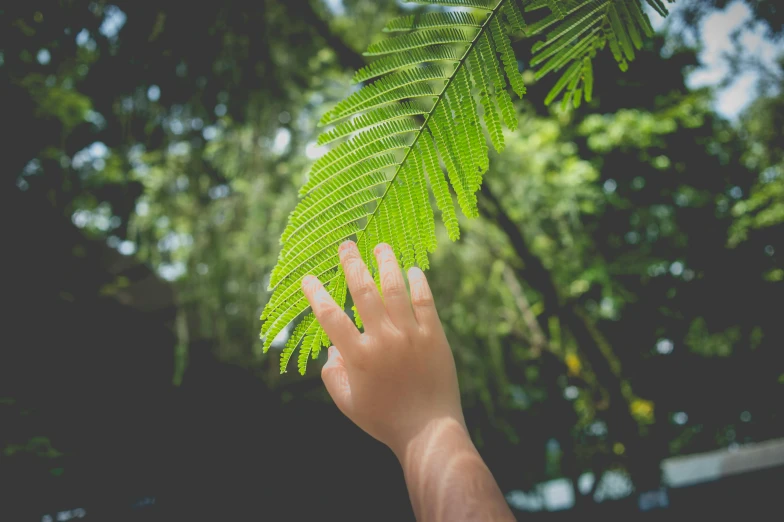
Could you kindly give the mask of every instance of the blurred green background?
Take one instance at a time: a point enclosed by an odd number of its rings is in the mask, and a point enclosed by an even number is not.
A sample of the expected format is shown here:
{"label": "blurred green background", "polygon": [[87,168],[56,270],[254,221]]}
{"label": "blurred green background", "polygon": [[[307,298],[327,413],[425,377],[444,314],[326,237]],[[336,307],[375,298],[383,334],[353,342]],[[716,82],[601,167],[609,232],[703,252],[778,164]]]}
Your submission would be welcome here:
{"label": "blurred green background", "polygon": [[[343,418],[328,399],[314,363],[305,377],[277,374],[282,335],[268,355],[260,354],[259,317],[286,220],[311,162],[323,152],[315,143],[318,117],[349,92],[351,72],[366,62],[361,53],[391,17],[413,8],[391,0],[238,0],[208,3],[59,0],[0,3],[0,84],[4,148],[4,337],[0,354],[0,512],[2,520],[242,520],[411,520],[401,472],[390,453]],[[461,221],[462,239],[452,244],[442,229],[428,276],[455,356],[471,435],[521,519],[602,513],[752,512],[773,501],[784,472],[784,350],[784,10],[773,1],[681,1],[667,22],[650,14],[659,34],[622,74],[607,51],[596,60],[594,101],[571,113],[542,105],[554,77],[536,83],[526,67],[531,41],[514,44],[530,94],[516,105],[522,122],[502,155],[493,154],[479,198],[481,218]],[[713,475],[673,457],[711,452]],[[724,461],[735,454],[743,470]]]}

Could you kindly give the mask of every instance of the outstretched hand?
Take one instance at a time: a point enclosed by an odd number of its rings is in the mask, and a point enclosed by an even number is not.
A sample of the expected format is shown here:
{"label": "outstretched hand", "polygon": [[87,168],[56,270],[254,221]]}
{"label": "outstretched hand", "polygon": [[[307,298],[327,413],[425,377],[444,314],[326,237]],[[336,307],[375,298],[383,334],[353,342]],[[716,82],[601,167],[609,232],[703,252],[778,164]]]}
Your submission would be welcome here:
{"label": "outstretched hand", "polygon": [[310,276],[303,279],[303,290],[317,319],[335,345],[329,348],[329,358],[321,373],[328,391],[341,411],[367,433],[387,445],[401,458],[410,441],[433,423],[451,419],[459,427],[464,427],[454,360],[435,307],[433,297],[424,274],[418,267],[408,270],[411,298],[391,246],[381,243],[374,250],[379,270],[383,299],[354,242],[348,241],[340,246],[339,255],[348,286],[364,327],[363,334],[358,330],[342,308],[338,306],[317,278]]}
{"label": "outstretched hand", "polygon": [[315,276],[303,278],[303,290],[317,319],[335,345],[329,348],[329,358],[322,370],[322,376],[328,391],[341,411],[362,429],[391,448],[401,463],[412,503],[417,519],[423,522],[512,521],[513,517],[498,486],[470,440],[462,413],[454,360],[435,307],[433,297],[423,272],[415,267],[408,271],[411,298],[391,246],[381,243],[375,249],[382,290],[380,294],[354,243],[349,240],[340,246],[339,255],[348,286],[364,327],[362,334]]}

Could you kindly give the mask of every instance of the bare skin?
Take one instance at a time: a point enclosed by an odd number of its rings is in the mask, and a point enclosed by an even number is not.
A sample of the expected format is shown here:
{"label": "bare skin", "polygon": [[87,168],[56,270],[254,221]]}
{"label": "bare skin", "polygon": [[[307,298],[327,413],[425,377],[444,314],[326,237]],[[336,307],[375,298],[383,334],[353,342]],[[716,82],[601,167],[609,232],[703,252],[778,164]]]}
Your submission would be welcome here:
{"label": "bare skin", "polygon": [[329,359],[321,371],[326,387],[339,409],[358,426],[391,449],[401,464],[416,517],[419,522],[509,521],[515,520],[497,484],[470,439],[463,418],[454,359],[437,313],[429,286],[423,272],[415,267],[408,271],[410,298],[398,263],[389,245],[379,244],[374,250],[380,271],[382,298],[354,243],[349,241],[340,246],[339,253],[347,284],[364,325],[364,332],[360,333],[351,320],[334,301],[317,278],[309,275],[302,280],[303,290],[317,318],[335,345],[329,348]]}

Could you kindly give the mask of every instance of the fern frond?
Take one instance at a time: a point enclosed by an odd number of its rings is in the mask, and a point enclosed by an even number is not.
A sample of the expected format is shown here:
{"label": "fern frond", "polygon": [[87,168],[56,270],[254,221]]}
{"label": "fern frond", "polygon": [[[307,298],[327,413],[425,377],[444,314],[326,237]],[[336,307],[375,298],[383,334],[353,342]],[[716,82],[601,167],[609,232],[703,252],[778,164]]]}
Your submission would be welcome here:
{"label": "fern frond", "polygon": [[643,12],[639,3],[635,1],[636,2],[631,2],[629,8],[636,23],[638,24],[645,34],[649,38],[654,36],[654,31],[649,19],[647,15]]}
{"label": "fern frond", "polygon": [[426,109],[416,106],[409,102],[402,102],[400,103],[381,107],[367,113],[362,114],[351,120],[342,123],[336,126],[332,129],[321,134],[318,138],[317,144],[321,146],[332,142],[373,126],[377,126],[381,124],[389,122],[396,119],[401,119],[406,117],[422,115],[427,113]]}
{"label": "fern frond", "polygon": [[423,137],[418,144],[419,150],[424,159],[425,169],[439,209],[442,214],[442,220],[447,230],[449,238],[453,241],[459,239],[459,228],[457,218],[449,188],[443,172],[439,164],[437,155],[432,136],[429,131],[425,131]]}
{"label": "fern frond", "polygon": [[467,44],[471,42],[473,38],[473,31],[461,28],[447,28],[449,29],[426,30],[416,31],[399,36],[384,40],[370,46],[367,51],[363,54],[367,56],[373,56],[397,53],[439,44]]}
{"label": "fern frond", "polygon": [[646,0],[649,5],[662,17],[667,16],[668,10],[664,4],[661,0]]}
{"label": "fern frond", "polygon": [[408,53],[389,55],[372,62],[358,71],[353,78],[353,83],[360,83],[406,67],[414,67],[424,63],[447,62],[455,63],[459,62],[463,53],[459,50],[448,46],[435,46],[421,49],[416,49]]}
{"label": "fern frond", "polygon": [[[348,97],[323,116],[321,120],[321,124],[327,124],[333,121],[345,118],[361,111],[365,111],[378,105],[388,104],[406,98],[414,97],[412,90],[406,90],[415,86],[419,86],[424,83],[447,79],[448,75],[442,67],[435,65],[426,65],[428,66],[403,71],[389,75],[370,85],[364,87]],[[424,94],[432,94],[433,90],[429,90]]]}
{"label": "fern frond", "polygon": [[[369,110],[396,102],[416,98],[431,97],[437,94],[429,83],[424,83],[428,80],[423,80],[418,81],[414,80],[401,86],[388,89],[376,89],[376,92],[370,93],[365,93],[368,99],[362,100],[351,100],[351,102],[324,115],[320,122],[323,125],[330,124],[347,117],[352,116],[360,112]],[[370,87],[374,87],[375,84],[367,87],[357,93],[358,95]],[[435,70],[431,74],[438,74]]]}
{"label": "fern frond", "polygon": [[[262,334],[264,338],[263,350],[266,352],[269,348],[273,339],[294,319],[308,308],[308,304],[302,292],[293,294],[277,308],[270,311],[275,313],[274,319],[270,318],[264,325],[268,327],[262,329]],[[324,279],[328,287],[335,287],[331,283],[336,280],[338,271],[332,270],[328,276]]]}
{"label": "fern frond", "polygon": [[429,261],[425,252],[433,253],[437,245],[435,230],[435,220],[430,203],[422,157],[417,147],[411,151],[412,158],[410,162],[413,172],[404,181],[411,184],[414,193],[415,205],[419,227],[421,242],[415,246],[417,263],[423,270],[429,268]]}
{"label": "fern frond", "polygon": [[[373,251],[379,242],[389,243],[405,270],[415,265],[427,270],[430,256],[437,246],[431,192],[451,241],[461,236],[451,188],[464,215],[478,216],[477,194],[489,165],[487,138],[498,152],[505,146],[502,122],[512,131],[518,123],[509,87],[520,97],[526,92],[509,34],[540,34],[547,29],[544,41],[533,47],[536,76],[564,70],[545,101],[564,95],[561,104],[579,106],[582,99],[590,101],[593,89],[592,58],[596,51],[608,44],[622,67],[642,45],[642,36],[651,34],[650,24],[636,0],[527,0],[525,11],[550,10],[534,24],[526,25],[518,0],[415,0],[419,4],[460,8],[456,10],[436,10],[400,17],[389,22],[384,31],[397,34],[370,46],[366,55],[379,57],[358,71],[352,80],[356,83],[368,82],[325,114],[318,123],[331,126],[318,137],[318,145],[333,144],[331,149],[313,164],[281,239],[282,248],[268,284],[272,294],[262,313],[263,351],[296,317],[306,316],[290,335],[281,354],[281,371],[285,371],[296,349],[299,373],[305,373],[309,358],[316,358],[321,348],[329,345],[329,339],[314,317],[299,286],[304,275],[316,275],[339,306],[346,306],[346,284],[337,253],[338,244],[353,238],[380,291],[380,278]],[[363,322],[354,308],[356,325],[361,328]]]}
{"label": "fern frond", "polygon": [[550,9],[555,16],[559,19],[563,19],[565,17],[566,13],[565,9],[560,0],[547,0],[547,4]]}
{"label": "fern frond", "polygon": [[511,98],[506,90],[506,85],[500,68],[496,59],[488,36],[484,34],[477,47],[482,59],[482,67],[486,70],[487,76],[491,79],[496,97],[506,124],[510,130],[515,130],[517,126],[517,120]]}
{"label": "fern frond", "polygon": [[[451,128],[455,147],[457,157],[458,175],[463,192],[466,197],[470,198],[470,192],[471,180],[478,166],[475,162],[475,156],[472,150],[467,121],[468,117],[468,112],[464,103],[464,84],[457,79],[459,75],[457,75],[452,92],[446,96],[442,102],[445,112],[442,122],[455,121],[457,128]],[[473,202],[468,202],[466,211],[471,212],[470,207],[473,207]]]}
{"label": "fern frond", "polygon": [[[557,23],[573,12],[577,8],[581,7],[581,2],[573,0],[564,0],[560,1],[560,5],[552,5],[552,0],[534,0],[525,4],[525,11],[529,12],[547,8],[551,13],[538,21],[527,26],[526,33],[530,35],[538,34],[545,29],[550,26]],[[557,2],[560,0],[554,0]]]}
{"label": "fern frond", "polygon": [[494,11],[497,7],[493,8],[498,2],[494,0],[404,0],[408,3],[411,3],[429,5],[436,5],[452,7],[474,8],[489,11]]}
{"label": "fern frond", "polygon": [[[335,176],[358,165],[369,158],[383,155],[398,150],[407,148],[407,143],[395,136],[382,138],[364,143],[369,138],[365,135],[360,135],[347,142],[342,143],[321,158],[312,168],[308,180],[300,190],[300,195],[307,194]],[[285,242],[288,238],[286,232],[280,241]],[[300,213],[295,208],[295,213]]]}
{"label": "fern frond", "polygon": [[608,8],[608,17],[610,25],[618,44],[626,59],[630,61],[634,59],[634,52],[631,40],[621,19],[615,6],[611,5]]}
{"label": "fern frond", "polygon": [[317,322],[314,322],[308,332],[303,340],[297,361],[298,370],[301,375],[305,375],[308,358],[312,353],[314,356],[314,360],[317,356],[318,350],[321,346],[321,338],[322,332]]}
{"label": "fern frond", "polygon": [[589,102],[592,100],[593,84],[593,76],[592,61],[588,56],[583,59],[583,75],[584,97],[585,101]]}
{"label": "fern frond", "polygon": [[441,28],[460,27],[481,28],[481,21],[471,13],[465,12],[431,12],[418,15],[409,15],[393,19],[383,28],[384,32],[392,32],[407,31],[415,29],[428,29]]}
{"label": "fern frond", "polygon": [[553,26],[542,41],[531,47],[534,54],[530,64],[536,68],[536,79],[551,73],[566,68],[546,98],[548,104],[563,92],[563,107],[570,101],[578,107],[582,100],[590,101],[592,90],[592,76],[589,80],[585,75],[591,71],[586,65],[580,71],[574,67],[574,63],[590,61],[598,50],[608,45],[621,70],[626,71],[629,62],[635,58],[635,49],[640,50],[643,44],[642,35],[651,36],[653,31],[647,16],[641,9],[640,0],[566,0],[560,1],[532,1],[525,10],[535,10],[548,6],[552,13],[526,29],[529,34],[541,33],[544,29]]}
{"label": "fern frond", "polygon": [[585,12],[578,12],[573,18],[570,23],[566,23],[561,25],[547,34],[547,40],[539,42],[532,47],[532,51],[537,54],[531,59],[531,65],[537,65],[563,49],[596,25],[602,23],[606,14],[608,1],[596,2],[595,6]]}
{"label": "fern frond", "polygon": [[470,57],[470,71],[474,84],[479,92],[483,108],[485,121],[492,144],[496,151],[500,153],[504,148],[504,139],[499,116],[498,115],[490,93],[490,81],[483,66],[478,57],[478,53],[473,53]]}
{"label": "fern frond", "polygon": [[521,76],[518,69],[518,64],[512,50],[508,36],[503,31],[498,18],[494,18],[491,24],[491,32],[494,44],[501,57],[508,80],[514,91],[519,97],[523,97],[526,90]]}
{"label": "fern frond", "polygon": [[305,336],[312,324],[317,324],[315,320],[315,316],[311,313],[304,319],[296,327],[286,343],[280,358],[280,373],[286,373],[288,364],[293,353]]}
{"label": "fern frond", "polygon": [[521,12],[517,4],[517,0],[513,0],[503,6],[503,12],[512,29],[514,32],[525,33],[526,31],[526,25]]}

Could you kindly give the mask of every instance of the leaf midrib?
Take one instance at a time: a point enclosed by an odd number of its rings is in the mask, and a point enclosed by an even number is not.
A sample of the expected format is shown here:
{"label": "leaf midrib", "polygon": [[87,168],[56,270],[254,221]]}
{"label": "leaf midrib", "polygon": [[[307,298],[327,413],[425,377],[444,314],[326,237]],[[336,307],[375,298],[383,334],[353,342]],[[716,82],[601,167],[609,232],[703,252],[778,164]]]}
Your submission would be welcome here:
{"label": "leaf midrib", "polygon": [[468,56],[474,49],[477,42],[482,36],[492,20],[498,13],[503,5],[508,0],[500,0],[496,6],[490,11],[471,42],[455,67],[453,72],[446,83],[430,110],[425,117],[424,121],[407,151],[378,201],[378,203],[373,211],[368,217],[365,226],[357,234],[357,244],[361,240],[370,224],[371,220],[375,219],[376,214],[381,206],[385,202],[388,192],[395,182],[414,148],[427,127],[429,121],[441,102],[445,97],[446,92],[457,75],[461,67],[463,67]]}

